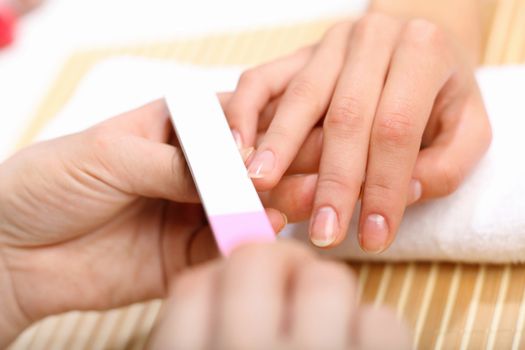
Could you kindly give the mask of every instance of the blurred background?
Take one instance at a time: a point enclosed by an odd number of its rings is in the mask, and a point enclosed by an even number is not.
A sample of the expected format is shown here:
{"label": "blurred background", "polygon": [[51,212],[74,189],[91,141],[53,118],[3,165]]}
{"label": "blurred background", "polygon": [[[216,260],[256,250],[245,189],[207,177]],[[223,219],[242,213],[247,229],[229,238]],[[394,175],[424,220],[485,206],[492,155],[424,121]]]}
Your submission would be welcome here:
{"label": "blurred background", "polygon": [[227,32],[298,23],[316,19],[340,17],[360,13],[366,9],[367,0],[267,0],[263,1],[237,0],[200,0],[184,1],[152,0],[44,0],[41,5],[19,20],[14,42],[9,46],[0,50],[0,117],[2,121],[0,128],[0,161],[4,158],[8,149],[14,144],[45,94],[68,58],[75,52],[100,47],[121,46],[203,36],[207,34]]}

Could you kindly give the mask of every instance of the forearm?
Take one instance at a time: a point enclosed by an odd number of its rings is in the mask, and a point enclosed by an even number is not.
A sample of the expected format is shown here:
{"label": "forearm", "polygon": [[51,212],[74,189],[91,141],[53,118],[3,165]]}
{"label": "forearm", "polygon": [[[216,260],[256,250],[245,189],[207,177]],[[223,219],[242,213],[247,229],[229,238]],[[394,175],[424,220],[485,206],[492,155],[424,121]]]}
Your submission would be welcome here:
{"label": "forearm", "polygon": [[372,0],[370,10],[384,12],[404,18],[424,18],[432,21],[441,26],[452,34],[466,51],[472,63],[476,65],[480,63],[483,44],[483,26],[481,6],[479,0],[432,0],[428,1],[414,0]]}

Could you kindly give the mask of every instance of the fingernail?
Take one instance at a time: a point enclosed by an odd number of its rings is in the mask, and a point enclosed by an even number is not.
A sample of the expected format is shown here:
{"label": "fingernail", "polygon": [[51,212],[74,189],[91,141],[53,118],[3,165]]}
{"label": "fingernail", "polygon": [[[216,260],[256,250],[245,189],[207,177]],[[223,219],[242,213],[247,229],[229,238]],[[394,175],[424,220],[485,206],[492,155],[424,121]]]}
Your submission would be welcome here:
{"label": "fingernail", "polygon": [[254,151],[254,147],[250,147],[248,148],[240,149],[240,151],[243,161],[246,162],[250,156]]}
{"label": "fingernail", "polygon": [[280,213],[283,219],[283,226],[278,230],[278,234],[279,233],[286,227],[288,223],[288,219],[286,215],[282,212]]}
{"label": "fingernail", "polygon": [[362,231],[360,235],[361,247],[367,252],[376,254],[381,252],[387,247],[388,241],[388,233],[389,235],[387,224],[385,219],[382,215],[376,214],[370,214],[366,219],[363,225]]}
{"label": "fingernail", "polygon": [[421,182],[415,179],[412,179],[410,183],[408,199],[408,204],[412,204],[416,202],[421,198],[422,194],[422,186]]}
{"label": "fingernail", "polygon": [[231,132],[234,138],[235,142],[239,150],[243,149],[243,144],[241,135],[237,130],[233,129],[232,128]]}
{"label": "fingernail", "polygon": [[334,209],[330,207],[322,207],[316,213],[311,227],[310,238],[313,244],[319,247],[326,247],[332,244],[336,239],[336,231],[338,227],[338,222],[337,215]]}
{"label": "fingernail", "polygon": [[248,167],[248,173],[251,178],[257,179],[262,178],[267,175],[273,170],[275,161],[275,157],[272,151],[267,150],[260,152],[258,150],[250,161]]}

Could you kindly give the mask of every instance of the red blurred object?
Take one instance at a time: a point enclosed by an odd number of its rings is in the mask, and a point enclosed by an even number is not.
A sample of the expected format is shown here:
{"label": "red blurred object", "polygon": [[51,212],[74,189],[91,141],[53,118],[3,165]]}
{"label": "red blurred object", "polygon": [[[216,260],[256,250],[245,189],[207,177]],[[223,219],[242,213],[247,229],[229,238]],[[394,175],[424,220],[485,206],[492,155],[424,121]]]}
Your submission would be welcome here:
{"label": "red blurred object", "polygon": [[0,48],[2,48],[9,45],[13,42],[14,38],[16,22],[17,19],[15,13],[11,9],[6,6],[0,5]]}

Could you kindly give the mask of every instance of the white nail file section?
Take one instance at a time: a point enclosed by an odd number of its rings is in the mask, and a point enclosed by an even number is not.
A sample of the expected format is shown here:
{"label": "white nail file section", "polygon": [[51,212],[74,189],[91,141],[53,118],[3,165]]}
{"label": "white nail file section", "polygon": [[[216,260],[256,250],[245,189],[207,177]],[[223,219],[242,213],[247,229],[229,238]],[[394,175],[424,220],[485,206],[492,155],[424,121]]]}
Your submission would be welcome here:
{"label": "white nail file section", "polygon": [[270,242],[275,240],[275,235],[258,195],[248,174],[242,158],[237,147],[216,94],[208,89],[176,89],[165,97],[175,130],[198,191],[219,249],[223,255],[227,255],[239,245],[252,242]]}

